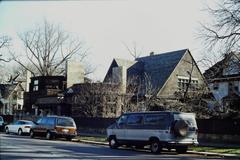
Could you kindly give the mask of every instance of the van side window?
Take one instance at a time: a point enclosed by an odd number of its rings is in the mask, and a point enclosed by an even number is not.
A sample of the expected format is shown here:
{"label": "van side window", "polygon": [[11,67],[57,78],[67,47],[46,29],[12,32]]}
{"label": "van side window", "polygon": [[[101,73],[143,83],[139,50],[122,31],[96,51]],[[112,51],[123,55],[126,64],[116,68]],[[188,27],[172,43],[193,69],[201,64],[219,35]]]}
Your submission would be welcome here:
{"label": "van side window", "polygon": [[130,115],[127,120],[127,125],[137,125],[142,124],[143,116],[144,115]]}
{"label": "van side window", "polygon": [[53,117],[48,117],[47,120],[47,124],[50,125],[54,125],[55,123],[55,118]]}
{"label": "van side window", "polygon": [[151,126],[155,126],[160,129],[164,129],[166,126],[166,117],[167,119],[166,115],[160,114],[147,114],[149,115],[145,115],[144,122],[145,125]]}
{"label": "van side window", "polygon": [[43,118],[42,119],[40,123],[41,124],[46,124],[47,122],[47,118],[45,117]]}

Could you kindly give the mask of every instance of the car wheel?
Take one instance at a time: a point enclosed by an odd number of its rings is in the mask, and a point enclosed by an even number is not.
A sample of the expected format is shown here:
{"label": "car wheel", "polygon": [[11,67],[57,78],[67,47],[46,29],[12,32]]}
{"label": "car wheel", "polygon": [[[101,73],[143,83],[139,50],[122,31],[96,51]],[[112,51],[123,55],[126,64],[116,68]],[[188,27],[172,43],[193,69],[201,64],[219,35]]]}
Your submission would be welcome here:
{"label": "car wheel", "polygon": [[162,148],[162,147],[158,140],[152,140],[150,144],[150,149],[152,153],[156,154],[161,152]]}
{"label": "car wheel", "polygon": [[48,131],[46,135],[46,139],[49,140],[53,139],[52,138],[52,134]]}
{"label": "car wheel", "polygon": [[34,131],[32,129],[30,132],[30,138],[34,138],[35,134],[34,136]]}
{"label": "car wheel", "polygon": [[189,147],[185,146],[183,147],[178,147],[176,148],[176,152],[179,154],[183,154],[187,152],[188,148]]}
{"label": "car wheel", "polygon": [[119,145],[115,137],[110,137],[109,140],[109,147],[112,149],[116,149],[120,146]]}
{"label": "car wheel", "polygon": [[23,133],[21,127],[18,131],[18,135],[20,135],[21,137],[22,133]]}
{"label": "car wheel", "polygon": [[7,128],[9,127],[5,128],[5,133],[8,134],[9,134],[9,129]]}
{"label": "car wheel", "polygon": [[66,137],[67,141],[72,141],[72,137],[67,137],[67,139]]}

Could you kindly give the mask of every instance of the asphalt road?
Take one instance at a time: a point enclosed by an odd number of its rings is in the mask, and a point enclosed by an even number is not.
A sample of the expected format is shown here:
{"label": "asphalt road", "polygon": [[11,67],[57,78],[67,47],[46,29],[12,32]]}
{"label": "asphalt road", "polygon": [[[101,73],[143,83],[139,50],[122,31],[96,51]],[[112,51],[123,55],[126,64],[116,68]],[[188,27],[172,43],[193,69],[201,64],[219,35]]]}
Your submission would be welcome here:
{"label": "asphalt road", "polygon": [[0,136],[0,160],[19,159],[28,159],[26,160],[35,159],[65,159],[63,160],[72,159],[86,159],[84,160],[98,159],[103,160],[108,159],[124,159],[131,160],[129,159],[142,160],[152,159],[165,160],[179,160],[177,159],[184,160],[190,160],[213,159],[222,159],[219,157],[209,157],[198,155],[190,154],[186,154],[178,155],[174,152],[164,152],[158,155],[154,155],[146,150],[141,150],[126,149],[122,148],[115,150],[110,149],[106,146],[98,145],[87,144],[76,142],[70,142],[62,140],[45,140],[44,138],[40,138],[32,139],[27,136],[8,135],[1,133]]}

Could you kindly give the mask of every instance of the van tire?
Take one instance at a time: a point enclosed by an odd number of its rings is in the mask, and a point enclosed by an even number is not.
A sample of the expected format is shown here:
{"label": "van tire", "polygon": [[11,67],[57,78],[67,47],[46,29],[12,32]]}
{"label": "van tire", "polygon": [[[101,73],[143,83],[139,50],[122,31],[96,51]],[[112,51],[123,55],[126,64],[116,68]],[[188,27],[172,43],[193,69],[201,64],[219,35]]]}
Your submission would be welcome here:
{"label": "van tire", "polygon": [[112,149],[116,149],[120,146],[119,145],[115,137],[114,136],[110,136],[109,139],[109,147]]}
{"label": "van tire", "polygon": [[174,127],[174,132],[176,136],[180,136],[183,137],[187,135],[188,127],[188,125],[186,121],[182,120],[179,120],[175,122]]}
{"label": "van tire", "polygon": [[152,153],[157,154],[161,152],[162,148],[161,144],[160,144],[159,140],[155,139],[154,139],[150,141],[150,149]]}
{"label": "van tire", "polygon": [[176,151],[178,154],[183,154],[187,152],[188,148],[187,146],[180,146],[182,147],[178,147],[177,146]]}

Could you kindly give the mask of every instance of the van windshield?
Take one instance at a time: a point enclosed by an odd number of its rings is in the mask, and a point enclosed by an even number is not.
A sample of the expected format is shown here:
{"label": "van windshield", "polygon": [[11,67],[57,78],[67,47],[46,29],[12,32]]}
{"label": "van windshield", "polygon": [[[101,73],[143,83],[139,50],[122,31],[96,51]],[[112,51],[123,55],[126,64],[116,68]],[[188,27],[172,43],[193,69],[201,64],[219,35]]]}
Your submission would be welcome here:
{"label": "van windshield", "polygon": [[75,123],[74,123],[73,119],[69,118],[58,118],[57,123],[57,125],[62,126],[64,126],[75,127]]}

